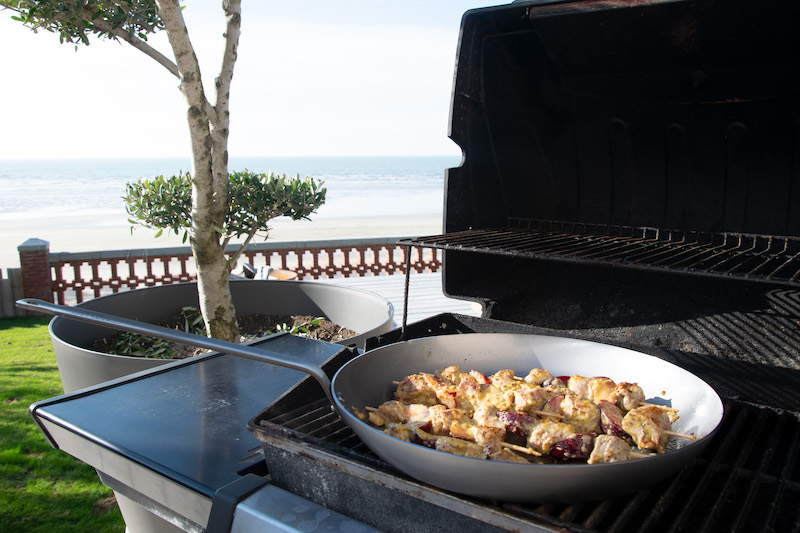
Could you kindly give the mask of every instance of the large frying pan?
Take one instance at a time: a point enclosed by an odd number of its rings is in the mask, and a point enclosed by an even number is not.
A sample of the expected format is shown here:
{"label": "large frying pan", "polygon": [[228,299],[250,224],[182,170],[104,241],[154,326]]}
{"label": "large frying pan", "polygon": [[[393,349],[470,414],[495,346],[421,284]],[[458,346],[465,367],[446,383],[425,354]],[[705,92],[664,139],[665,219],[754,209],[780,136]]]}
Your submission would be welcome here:
{"label": "large frying pan", "polygon": [[[443,489],[475,497],[522,502],[573,502],[607,498],[636,491],[672,475],[698,455],[707,444],[721,421],[723,413],[722,401],[712,388],[694,375],[672,364],[644,354],[614,346],[585,341],[537,335],[501,334],[461,334],[411,340],[372,350],[347,362],[330,381],[321,369],[293,356],[212,339],[88,310],[27,299],[16,302],[20,307],[206,348],[303,371],[319,382],[338,414],[372,451],[407,475]],[[467,371],[474,369],[489,374],[508,368],[522,375],[535,367],[547,369],[555,375],[607,376],[617,381],[638,382],[652,401],[667,404],[679,410],[680,418],[672,427],[675,431],[697,435],[697,441],[673,438],[674,446],[666,453],[657,456],[616,463],[546,465],[505,463],[468,458],[437,451],[394,438],[358,419],[351,409],[377,405],[392,398],[394,387],[391,382],[421,371],[430,372],[455,364]]]}

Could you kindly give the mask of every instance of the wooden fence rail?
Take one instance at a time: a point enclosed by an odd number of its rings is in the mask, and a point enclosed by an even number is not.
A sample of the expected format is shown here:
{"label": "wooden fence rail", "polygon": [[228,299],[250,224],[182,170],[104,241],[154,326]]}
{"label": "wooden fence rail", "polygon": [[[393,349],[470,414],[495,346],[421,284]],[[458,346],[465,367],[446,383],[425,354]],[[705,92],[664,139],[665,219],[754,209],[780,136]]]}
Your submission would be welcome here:
{"label": "wooden fence rail", "polygon": [[[22,268],[20,274],[23,297],[43,298],[62,304],[80,303],[86,299],[137,288],[195,280],[196,270],[189,247],[66,253],[50,253],[48,242],[32,239],[19,247]],[[239,264],[246,262],[257,268],[263,266],[294,271],[299,279],[375,276],[405,273],[407,253],[411,253],[411,272],[437,272],[441,267],[440,255],[437,249],[410,248],[397,244],[398,237],[294,242],[270,242],[249,244]],[[4,298],[3,309],[22,295],[18,293]],[[228,250],[230,256],[238,247],[231,245]]]}

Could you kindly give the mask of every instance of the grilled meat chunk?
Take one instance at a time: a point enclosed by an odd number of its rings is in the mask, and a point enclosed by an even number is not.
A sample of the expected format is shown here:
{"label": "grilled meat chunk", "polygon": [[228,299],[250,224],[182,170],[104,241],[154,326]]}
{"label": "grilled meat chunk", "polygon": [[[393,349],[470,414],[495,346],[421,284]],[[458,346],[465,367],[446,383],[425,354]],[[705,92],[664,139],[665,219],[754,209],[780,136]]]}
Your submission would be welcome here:
{"label": "grilled meat chunk", "polygon": [[638,407],[645,403],[645,395],[641,387],[637,383],[619,382],[616,386],[609,399],[611,402],[616,404],[622,411],[626,412]]}
{"label": "grilled meat chunk", "polygon": [[551,413],[563,417],[563,421],[573,425],[579,433],[600,433],[600,411],[596,404],[588,400],[581,398],[574,394],[563,394],[550,399],[541,411]]}
{"label": "grilled meat chunk", "polygon": [[413,374],[403,379],[398,385],[395,394],[395,399],[404,403],[411,404],[420,404],[430,406],[440,403],[435,392],[431,389],[428,380],[420,374]]}
{"label": "grilled meat chunk", "polygon": [[527,384],[537,386],[545,386],[544,383],[550,383],[557,379],[556,377],[552,375],[549,371],[538,368],[534,368],[524,377],[523,381]]}
{"label": "grilled meat chunk", "polygon": [[505,429],[478,425],[473,425],[462,423],[453,423],[450,428],[450,436],[471,441],[483,447],[487,454],[497,453],[502,449],[502,445],[506,433]]}
{"label": "grilled meat chunk", "polygon": [[481,445],[465,440],[453,437],[438,437],[435,442],[435,449],[439,451],[469,457],[485,459],[489,456]]}
{"label": "grilled meat chunk", "polygon": [[512,392],[514,409],[518,412],[523,412],[531,414],[535,411],[543,410],[544,406],[552,399],[563,394],[565,390],[556,388],[544,387],[530,387],[526,386],[518,389]]}
{"label": "grilled meat chunk", "polygon": [[543,454],[549,454],[553,445],[570,438],[577,434],[575,427],[569,424],[544,420],[530,427],[527,439],[528,446],[532,449]]}
{"label": "grilled meat chunk", "polygon": [[496,453],[490,455],[489,458],[491,460],[504,462],[517,463],[522,463],[527,464],[530,462],[528,460],[520,456],[511,450],[503,448]]}
{"label": "grilled meat chunk", "polygon": [[669,436],[663,430],[671,430],[671,424],[669,416],[660,407],[647,405],[633,409],[626,414],[622,422],[622,426],[625,432],[633,438],[635,444],[640,448],[650,450],[655,450],[660,453],[665,452]]}
{"label": "grilled meat chunk", "polygon": [[598,435],[595,439],[593,449],[588,459],[587,464],[606,463],[631,460],[630,446],[622,439],[612,435]]}

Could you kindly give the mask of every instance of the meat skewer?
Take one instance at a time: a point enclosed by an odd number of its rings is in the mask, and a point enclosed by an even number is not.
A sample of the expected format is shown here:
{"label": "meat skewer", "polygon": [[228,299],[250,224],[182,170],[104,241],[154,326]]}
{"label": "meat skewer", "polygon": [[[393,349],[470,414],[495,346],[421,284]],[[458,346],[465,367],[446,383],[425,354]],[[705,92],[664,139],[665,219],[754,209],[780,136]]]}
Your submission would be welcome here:
{"label": "meat skewer", "polygon": [[[631,451],[630,441],[642,449],[663,453],[670,436],[696,440],[695,436],[673,431],[671,425],[677,418],[677,410],[670,407],[646,403],[643,390],[636,383],[616,382],[606,377],[586,378],[578,375],[556,377],[543,369],[533,369],[524,377],[518,376],[511,370],[500,370],[489,376],[477,371],[463,372],[455,365],[430,373],[419,372],[396,382],[395,399],[375,408],[367,407],[367,415],[356,414],[378,426],[385,426],[387,433],[447,452],[488,459],[528,462],[514,452],[530,455],[549,455],[557,459],[572,460],[583,459],[591,464],[652,456]],[[526,446],[506,441],[506,434],[524,439]]]}

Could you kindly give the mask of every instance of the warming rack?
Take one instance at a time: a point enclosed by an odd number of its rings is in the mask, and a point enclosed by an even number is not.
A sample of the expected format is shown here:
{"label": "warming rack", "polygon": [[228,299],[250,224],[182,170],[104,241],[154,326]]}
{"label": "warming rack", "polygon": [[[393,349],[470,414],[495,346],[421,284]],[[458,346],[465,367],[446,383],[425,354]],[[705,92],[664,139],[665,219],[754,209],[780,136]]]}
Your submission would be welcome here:
{"label": "warming rack", "polygon": [[509,218],[507,227],[496,229],[475,229],[399,240],[400,245],[538,259],[544,259],[580,263],[589,263],[720,277],[741,278],[753,281],[773,282],[793,286],[800,286],[800,238],[770,235],[725,232],[721,233],[557,221]]}

